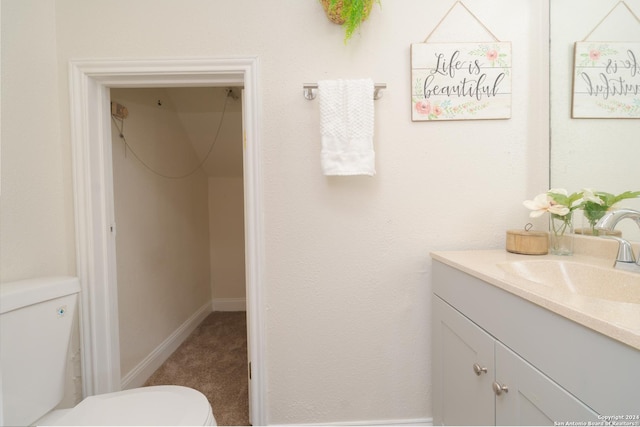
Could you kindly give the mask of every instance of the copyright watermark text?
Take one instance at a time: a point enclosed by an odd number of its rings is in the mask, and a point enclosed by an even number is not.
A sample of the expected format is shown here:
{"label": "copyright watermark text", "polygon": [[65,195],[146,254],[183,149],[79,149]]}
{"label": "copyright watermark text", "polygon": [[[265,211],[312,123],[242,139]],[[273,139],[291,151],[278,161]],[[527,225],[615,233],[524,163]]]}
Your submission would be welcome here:
{"label": "copyright watermark text", "polygon": [[554,422],[554,426],[626,426],[640,426],[640,414],[633,415],[598,415],[597,420],[585,421],[564,421]]}

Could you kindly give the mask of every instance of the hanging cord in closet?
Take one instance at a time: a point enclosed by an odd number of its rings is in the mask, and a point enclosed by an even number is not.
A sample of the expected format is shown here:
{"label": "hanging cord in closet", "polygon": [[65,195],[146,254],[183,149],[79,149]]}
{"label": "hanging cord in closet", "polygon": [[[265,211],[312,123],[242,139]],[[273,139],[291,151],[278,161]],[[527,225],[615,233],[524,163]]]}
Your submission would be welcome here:
{"label": "hanging cord in closet", "polygon": [[[185,174],[177,176],[167,175],[155,170],[142,159],[135,151],[132,146],[128,143],[124,134],[124,118],[118,118],[112,114],[112,120],[119,132],[119,136],[123,141],[125,145],[125,150],[129,149],[136,159],[147,169],[154,174],[166,179],[185,179],[196,173],[198,169],[200,169],[209,157],[217,141],[219,135],[226,111],[228,100],[232,94],[232,90],[227,90],[227,97],[226,95],[222,114],[216,130],[215,136],[203,160],[191,171]],[[117,120],[120,120],[120,126],[118,126]]]}

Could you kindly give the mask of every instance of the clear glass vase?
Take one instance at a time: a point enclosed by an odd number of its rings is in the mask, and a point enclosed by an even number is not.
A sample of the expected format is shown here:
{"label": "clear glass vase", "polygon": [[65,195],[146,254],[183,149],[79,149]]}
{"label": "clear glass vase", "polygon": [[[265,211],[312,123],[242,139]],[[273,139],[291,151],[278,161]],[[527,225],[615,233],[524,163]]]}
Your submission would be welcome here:
{"label": "clear glass vase", "polygon": [[573,212],[570,212],[563,216],[554,214],[550,214],[550,224],[549,237],[550,235],[549,249],[551,254],[556,255],[568,256],[573,254],[573,241],[574,237]]}

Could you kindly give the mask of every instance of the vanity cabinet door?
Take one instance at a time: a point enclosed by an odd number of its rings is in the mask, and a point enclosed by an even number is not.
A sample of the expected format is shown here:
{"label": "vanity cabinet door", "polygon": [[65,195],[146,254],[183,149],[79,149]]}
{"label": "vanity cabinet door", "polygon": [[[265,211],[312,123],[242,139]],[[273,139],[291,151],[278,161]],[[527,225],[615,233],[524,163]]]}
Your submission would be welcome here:
{"label": "vanity cabinet door", "polygon": [[433,340],[433,364],[432,368],[434,425],[495,425],[495,406],[492,385],[494,374],[494,338],[439,298],[434,295]]}
{"label": "vanity cabinet door", "polygon": [[498,341],[495,344],[496,381],[493,388],[496,393],[496,425],[554,425],[554,422],[581,421],[598,421],[597,414],[574,397],[545,375]]}

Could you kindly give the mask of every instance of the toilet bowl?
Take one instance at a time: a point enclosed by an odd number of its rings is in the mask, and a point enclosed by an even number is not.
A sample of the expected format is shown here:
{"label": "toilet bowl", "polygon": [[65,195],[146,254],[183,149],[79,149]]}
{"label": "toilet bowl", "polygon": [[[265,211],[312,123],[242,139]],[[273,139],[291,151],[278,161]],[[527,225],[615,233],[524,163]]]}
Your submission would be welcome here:
{"label": "toilet bowl", "polygon": [[0,425],[157,425],[216,426],[211,406],[202,392],[186,387],[171,385],[138,388],[88,397],[72,409],[54,410],[63,397],[66,360],[77,297],[80,287],[78,279],[73,277],[53,277],[0,284],[0,334],[2,341],[0,348],[0,364],[2,371],[0,386]]}

